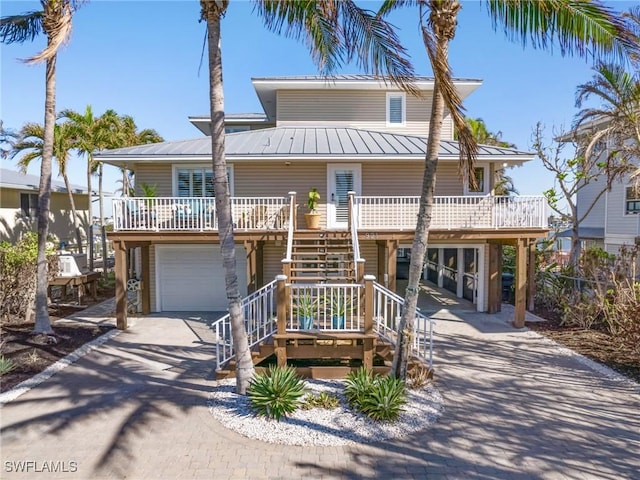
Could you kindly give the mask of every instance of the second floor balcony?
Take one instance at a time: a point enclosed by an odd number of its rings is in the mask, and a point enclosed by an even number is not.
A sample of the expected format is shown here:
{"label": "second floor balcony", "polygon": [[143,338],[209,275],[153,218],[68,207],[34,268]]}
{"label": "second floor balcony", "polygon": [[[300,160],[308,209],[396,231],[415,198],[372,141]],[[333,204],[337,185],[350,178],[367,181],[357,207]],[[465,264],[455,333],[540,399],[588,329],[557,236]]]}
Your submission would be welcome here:
{"label": "second floor balcony", "polygon": [[[514,197],[492,196],[437,196],[434,201],[430,228],[434,230],[540,229],[547,229],[547,202],[543,196],[520,196]],[[113,198],[114,231],[217,231],[218,219],[215,210],[215,197],[157,197],[149,198]],[[352,201],[355,223],[358,230],[403,231],[415,229],[420,201],[419,196],[354,196]],[[295,195],[280,197],[231,197],[232,218],[235,230],[252,231],[287,231],[290,221],[290,204],[296,202]],[[331,209],[322,204],[320,210],[327,212],[349,207],[345,204],[333,204]]]}

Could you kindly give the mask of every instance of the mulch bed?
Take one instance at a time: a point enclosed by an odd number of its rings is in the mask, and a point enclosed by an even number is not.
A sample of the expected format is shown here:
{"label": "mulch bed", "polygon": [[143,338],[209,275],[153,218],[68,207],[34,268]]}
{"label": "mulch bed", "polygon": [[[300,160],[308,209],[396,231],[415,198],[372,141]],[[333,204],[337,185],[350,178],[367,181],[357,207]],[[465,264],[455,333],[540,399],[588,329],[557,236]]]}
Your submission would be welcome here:
{"label": "mulch bed", "polygon": [[[605,332],[596,330],[589,330],[561,325],[557,318],[543,322],[526,322],[527,327],[586,357],[603,364],[624,375],[640,383],[640,349],[633,350],[623,345],[616,338]],[[544,312],[537,313],[544,318],[552,318],[552,316],[545,316]]]}
{"label": "mulch bed", "polygon": [[2,376],[0,380],[0,392],[6,391],[23,381],[42,371],[52,364],[74,351],[78,348],[114,328],[110,326],[89,325],[85,323],[79,323],[67,322],[56,325],[55,321],[69,316],[95,304],[113,297],[115,293],[114,286],[101,284],[98,289],[98,295],[96,300],[86,297],[88,301],[86,305],[79,306],[70,304],[52,304],[49,308],[50,319],[55,336],[39,335],[33,335],[34,324],[13,319],[0,325],[0,353],[6,359],[10,359],[16,366],[14,370]]}

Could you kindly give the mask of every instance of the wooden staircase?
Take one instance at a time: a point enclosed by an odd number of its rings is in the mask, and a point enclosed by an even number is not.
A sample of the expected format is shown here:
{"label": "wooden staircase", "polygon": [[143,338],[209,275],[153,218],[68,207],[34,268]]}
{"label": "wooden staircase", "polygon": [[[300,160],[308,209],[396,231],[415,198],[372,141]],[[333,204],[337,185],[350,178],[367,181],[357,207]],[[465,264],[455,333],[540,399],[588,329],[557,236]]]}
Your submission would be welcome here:
{"label": "wooden staircase", "polygon": [[294,235],[289,276],[291,283],[356,283],[356,268],[350,234],[346,232],[308,231],[296,231]]}

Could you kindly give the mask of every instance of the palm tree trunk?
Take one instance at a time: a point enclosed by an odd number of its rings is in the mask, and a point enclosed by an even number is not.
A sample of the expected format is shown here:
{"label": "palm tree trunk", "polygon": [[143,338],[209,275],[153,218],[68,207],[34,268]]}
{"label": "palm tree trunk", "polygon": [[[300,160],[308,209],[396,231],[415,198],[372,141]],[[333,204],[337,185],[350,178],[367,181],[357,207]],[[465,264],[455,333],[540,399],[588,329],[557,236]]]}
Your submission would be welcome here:
{"label": "palm tree trunk", "polygon": [[81,254],[83,253],[82,240],[80,226],[74,199],[70,184],[67,175],[63,173],[63,179],[65,186],[67,190],[70,203],[72,220],[75,229],[76,239],[78,247],[78,253]]}
{"label": "palm tree trunk", "polygon": [[88,226],[87,233],[88,231],[88,247],[89,269],[92,273],[94,269],[94,240],[93,231],[92,198],[92,155],[88,153],[87,158],[88,165],[87,168],[87,179],[88,201],[88,212],[89,217]]}
{"label": "palm tree trunk", "polygon": [[37,276],[35,306],[35,320],[34,333],[53,334],[48,313],[48,266],[46,250],[46,246],[49,229],[49,217],[50,205],[54,128],[56,119],[55,110],[55,83],[56,55],[46,61],[46,89],[43,146],[38,201],[38,219],[37,223],[38,237],[37,270]]}
{"label": "palm tree trunk", "polygon": [[[413,342],[419,287],[428,241],[428,236],[432,215],[438,156],[442,131],[445,103],[440,90],[439,75],[434,75],[435,79],[429,130],[425,160],[425,166],[419,211],[414,239],[412,246],[407,288],[405,293],[403,311],[397,330],[396,349],[390,373],[398,378],[406,379],[411,348]],[[440,22],[449,22],[435,26],[437,45],[435,51],[436,58],[430,59],[433,69],[447,63],[440,60],[447,57],[450,39],[454,37],[450,32],[455,30],[456,14],[440,15],[438,11],[439,2],[431,2],[431,16],[438,18]],[[456,12],[448,4],[445,9],[449,12]]]}
{"label": "palm tree trunk", "polygon": [[107,246],[106,231],[104,219],[104,203],[103,180],[103,164],[101,161],[98,166],[99,170],[99,200],[100,228],[102,240],[102,259],[103,277],[106,281],[108,275],[107,268]]}
{"label": "palm tree trunk", "polygon": [[218,219],[219,233],[225,278],[226,291],[229,307],[232,334],[236,360],[236,393],[245,395],[254,372],[253,363],[247,337],[236,268],[235,248],[225,152],[224,115],[224,104],[220,34],[221,18],[227,6],[227,2],[219,2],[202,0],[201,4],[207,21],[210,81],[210,102],[212,126],[212,147],[216,214]]}

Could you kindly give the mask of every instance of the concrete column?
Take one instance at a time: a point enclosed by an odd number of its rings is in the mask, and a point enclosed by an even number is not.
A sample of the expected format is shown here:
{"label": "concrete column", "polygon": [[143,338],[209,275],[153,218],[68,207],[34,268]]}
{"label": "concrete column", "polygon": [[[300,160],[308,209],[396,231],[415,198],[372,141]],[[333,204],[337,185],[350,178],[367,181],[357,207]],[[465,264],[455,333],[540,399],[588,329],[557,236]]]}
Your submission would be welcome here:
{"label": "concrete column", "polygon": [[121,330],[127,330],[127,273],[128,269],[127,258],[127,252],[125,243],[121,241],[114,241],[115,269],[115,285],[116,307],[116,312],[117,328]]}
{"label": "concrete column", "polygon": [[516,328],[524,328],[526,311],[526,295],[527,273],[527,264],[528,240],[520,238],[517,240],[516,255],[515,288],[515,314],[513,323]]}

